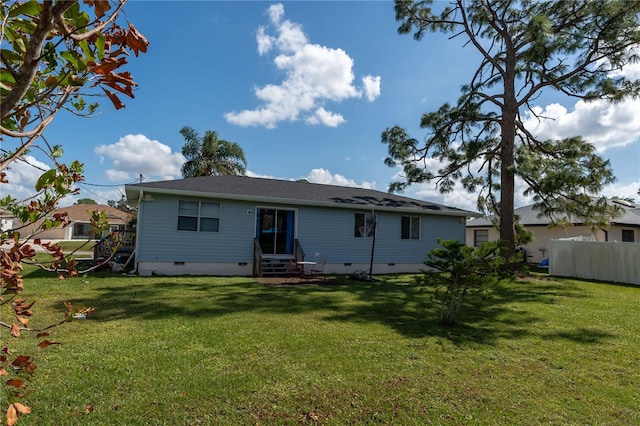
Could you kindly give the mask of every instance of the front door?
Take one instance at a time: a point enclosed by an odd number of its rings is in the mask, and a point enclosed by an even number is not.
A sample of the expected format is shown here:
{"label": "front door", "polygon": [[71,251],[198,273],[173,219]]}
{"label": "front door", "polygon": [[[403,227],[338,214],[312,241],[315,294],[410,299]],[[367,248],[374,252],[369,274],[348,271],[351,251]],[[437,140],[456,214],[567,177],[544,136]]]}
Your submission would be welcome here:
{"label": "front door", "polygon": [[289,210],[262,208],[257,208],[257,228],[258,240],[263,254],[285,255],[294,253],[294,245],[295,235],[294,231],[295,215],[295,210]]}

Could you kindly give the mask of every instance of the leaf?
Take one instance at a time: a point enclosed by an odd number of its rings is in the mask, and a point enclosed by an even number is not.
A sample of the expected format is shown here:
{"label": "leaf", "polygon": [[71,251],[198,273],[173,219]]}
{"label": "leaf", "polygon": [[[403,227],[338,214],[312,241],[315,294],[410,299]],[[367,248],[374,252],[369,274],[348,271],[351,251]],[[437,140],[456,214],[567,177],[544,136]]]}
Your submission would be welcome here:
{"label": "leaf", "polygon": [[11,335],[14,337],[19,337],[20,335],[20,330],[18,325],[14,323],[12,323],[11,328]]}
{"label": "leaf", "polygon": [[31,1],[20,4],[16,4],[18,5],[9,11],[9,17],[16,17],[22,14],[35,17],[39,15],[41,7],[37,1]]}
{"label": "leaf", "polygon": [[31,408],[20,403],[17,402],[13,403],[13,404],[16,410],[21,414],[30,414],[32,410],[31,409]]}
{"label": "leaf", "polygon": [[51,154],[52,157],[57,158],[62,157],[64,150],[63,150],[61,145],[57,145],[53,147]]}
{"label": "leaf", "polygon": [[133,50],[136,57],[138,56],[139,52],[146,53],[149,43],[145,36],[137,30],[133,24],[129,23],[129,30],[126,35],[127,45]]}
{"label": "leaf", "polygon": [[35,189],[38,191],[42,190],[44,187],[48,185],[53,181],[56,174],[56,169],[50,169],[41,175],[36,184]]}
{"label": "leaf", "polygon": [[38,346],[41,348],[44,348],[50,345],[60,345],[61,343],[62,342],[47,340],[43,340],[45,341],[40,342]]}
{"label": "leaf", "polygon": [[103,88],[103,90],[111,101],[116,109],[120,109],[124,107],[125,106],[119,98],[113,93]]}
{"label": "leaf", "polygon": [[57,77],[55,76],[50,76],[50,77],[46,79],[45,84],[46,87],[49,88],[55,87],[58,83]]}
{"label": "leaf", "polygon": [[18,356],[17,356],[15,360],[10,364],[13,366],[18,367],[22,367],[28,364],[30,364],[30,356],[22,355]]}
{"label": "leaf", "polygon": [[6,412],[6,422],[7,426],[13,426],[17,423],[18,419],[17,411],[13,404],[11,404],[8,408]]}
{"label": "leaf", "polygon": [[9,386],[15,387],[18,388],[25,388],[26,386],[25,382],[23,380],[19,379],[10,379],[5,383]]}

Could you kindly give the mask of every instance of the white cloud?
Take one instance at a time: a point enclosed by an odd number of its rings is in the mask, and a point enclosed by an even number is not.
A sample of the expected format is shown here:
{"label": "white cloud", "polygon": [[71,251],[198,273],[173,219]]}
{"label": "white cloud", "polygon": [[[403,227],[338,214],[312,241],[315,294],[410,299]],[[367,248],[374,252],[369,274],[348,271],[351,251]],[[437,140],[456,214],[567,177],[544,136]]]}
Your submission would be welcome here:
{"label": "white cloud", "polygon": [[554,103],[543,107],[535,107],[534,112],[541,118],[536,118],[533,114],[528,113],[525,120],[525,126],[536,136],[545,139],[559,139],[576,136],[581,136],[588,142],[593,144],[600,153],[610,148],[625,146],[640,139],[640,100],[630,100],[616,104],[612,104],[602,100],[587,102],[580,100],[574,106],[572,111],[559,104]]}
{"label": "white cloud", "polygon": [[9,183],[4,183],[0,184],[0,196],[4,197],[9,195],[18,200],[22,200],[33,196],[36,192],[35,185],[41,175],[52,167],[29,155],[23,157],[24,161],[20,160],[12,162],[10,166],[5,170],[7,179]]}
{"label": "white cloud", "polygon": [[332,174],[330,171],[323,168],[312,169],[304,178],[313,183],[352,187],[356,187],[368,189],[375,189],[375,182],[363,181],[359,183],[352,179],[349,179],[342,175],[338,174]]}
{"label": "white cloud", "polygon": [[625,184],[620,184],[616,183],[610,184],[604,187],[601,194],[609,198],[616,197],[625,198],[629,198],[634,199],[636,203],[640,203],[640,195],[637,193],[640,189],[640,180]]}
{"label": "white cloud", "polygon": [[323,124],[330,127],[336,127],[341,124],[345,122],[345,120],[343,116],[339,114],[330,112],[321,107],[315,111],[314,115],[308,117],[305,121],[309,124]]}
{"label": "white cloud", "polygon": [[309,124],[321,124],[329,126],[337,126],[345,121],[341,115],[325,109],[324,103],[328,101],[338,102],[348,99],[365,97],[371,102],[380,95],[380,77],[368,75],[362,78],[362,87],[354,86],[353,59],[343,50],[310,43],[301,25],[287,20],[283,21],[284,9],[283,4],[276,4],[267,9],[271,24],[275,29],[277,36],[268,35],[266,26],[258,27],[256,38],[259,54],[264,55],[275,49],[274,65],[287,76],[280,85],[270,84],[254,88],[256,96],[264,105],[255,109],[229,112],[224,115],[228,122],[242,126],[263,126],[267,128],[275,128],[280,121],[296,121],[302,119]]}
{"label": "white cloud", "polygon": [[367,100],[371,102],[375,100],[379,96],[381,92],[381,76],[374,76],[368,75],[363,77],[362,76],[362,81],[365,93]]}
{"label": "white cloud", "polygon": [[142,134],[134,135],[122,136],[115,144],[97,146],[93,151],[97,154],[112,160],[112,167],[106,171],[107,178],[112,181],[135,179],[141,174],[149,180],[159,179],[168,180],[181,177],[181,166],[186,161],[183,155],[178,152],[172,153],[170,147],[155,140],[151,140]]}

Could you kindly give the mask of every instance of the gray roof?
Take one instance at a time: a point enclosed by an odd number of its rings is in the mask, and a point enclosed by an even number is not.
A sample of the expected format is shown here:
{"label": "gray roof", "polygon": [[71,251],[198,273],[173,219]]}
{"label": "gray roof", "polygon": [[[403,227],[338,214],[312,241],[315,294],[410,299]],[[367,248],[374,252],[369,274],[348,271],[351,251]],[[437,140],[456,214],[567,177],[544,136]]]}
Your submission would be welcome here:
{"label": "gray roof", "polygon": [[264,202],[337,207],[359,209],[389,210],[457,216],[477,216],[478,214],[470,211],[374,190],[360,188],[251,177],[223,175],[199,177],[125,185],[127,197],[130,201],[137,200],[141,190],[146,194],[153,193],[210,197]]}
{"label": "gray roof", "polygon": [[[640,205],[621,200],[614,199],[608,200],[608,203],[617,205],[623,209],[624,215],[610,222],[614,225],[623,225],[640,226]],[[538,217],[538,211],[534,210],[533,205],[530,205],[515,209],[515,214],[519,216],[521,225],[530,226],[546,226],[551,222],[547,216]],[[483,217],[478,217],[467,222],[467,227],[483,227],[492,226],[491,222],[487,219]],[[577,226],[583,222],[578,219],[574,219],[572,223]]]}

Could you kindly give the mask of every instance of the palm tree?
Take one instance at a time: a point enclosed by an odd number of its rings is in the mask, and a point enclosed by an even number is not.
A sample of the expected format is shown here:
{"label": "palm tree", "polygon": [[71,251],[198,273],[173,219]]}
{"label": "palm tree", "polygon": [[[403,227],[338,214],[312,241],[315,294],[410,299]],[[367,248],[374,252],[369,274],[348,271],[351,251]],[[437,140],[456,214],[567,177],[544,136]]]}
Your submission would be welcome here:
{"label": "palm tree", "polygon": [[204,137],[200,137],[196,131],[189,127],[185,126],[179,131],[186,141],[182,149],[182,154],[186,157],[187,161],[182,165],[182,173],[185,178],[190,177],[216,175],[245,175],[247,162],[243,150],[237,143],[219,139],[216,131],[206,130]]}

